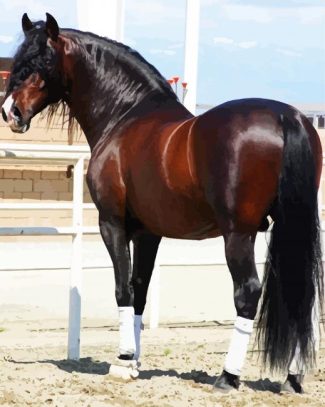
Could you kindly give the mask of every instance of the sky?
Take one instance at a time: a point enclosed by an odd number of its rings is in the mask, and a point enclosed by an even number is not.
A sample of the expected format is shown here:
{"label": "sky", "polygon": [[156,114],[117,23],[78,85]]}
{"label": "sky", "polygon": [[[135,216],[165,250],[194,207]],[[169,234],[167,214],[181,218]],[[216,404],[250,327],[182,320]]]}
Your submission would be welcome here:
{"label": "sky", "polygon": [[[228,100],[246,97],[262,97],[280,100],[292,104],[325,103],[325,0],[201,0],[198,81],[198,103],[215,105]],[[183,70],[186,0],[125,0],[126,7],[124,33],[124,42],[136,49],[167,78],[174,76],[182,76]],[[46,11],[52,13],[62,27],[78,28],[76,0],[0,0],[0,56],[12,56],[22,38],[21,29],[21,15],[26,11],[33,20],[43,19]]]}

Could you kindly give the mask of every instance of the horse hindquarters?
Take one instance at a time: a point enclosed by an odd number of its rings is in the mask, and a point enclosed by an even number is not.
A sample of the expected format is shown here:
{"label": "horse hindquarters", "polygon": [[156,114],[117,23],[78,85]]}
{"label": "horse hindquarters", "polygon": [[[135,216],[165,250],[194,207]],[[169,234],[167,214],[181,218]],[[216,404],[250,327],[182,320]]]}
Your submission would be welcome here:
{"label": "horse hindquarters", "polygon": [[[271,368],[282,368],[293,369],[298,356],[305,366],[313,359],[313,348],[314,344],[312,314],[316,290],[322,298],[322,270],[319,234],[317,199],[317,184],[320,171],[321,155],[319,140],[315,131],[305,122],[308,133],[296,119],[286,119],[280,121],[268,119],[269,126],[263,126],[263,116],[260,120],[262,135],[257,144],[252,144],[254,139],[254,126],[241,134],[239,139],[233,131],[231,117],[224,134],[225,142],[218,141],[220,154],[216,150],[217,163],[223,163],[224,168],[219,165],[219,177],[216,182],[210,177],[206,190],[211,191],[210,185],[216,185],[213,195],[209,195],[211,205],[215,208],[225,238],[227,262],[234,281],[235,301],[237,316],[233,337],[226,360],[225,370],[216,383],[216,387],[225,390],[238,386],[241,369],[243,364],[261,290],[256,274],[253,241],[261,221],[269,213],[271,206],[275,221],[265,276],[265,292],[259,322],[262,347],[266,349],[265,360],[270,362]],[[283,107],[275,105],[271,117],[276,118],[274,111]],[[213,158],[210,158],[210,170],[207,175],[212,174]],[[231,151],[236,151],[238,159],[234,161]],[[208,158],[212,155],[207,149],[203,151]],[[216,183],[222,179],[222,188]],[[259,120],[255,117],[255,129]],[[250,237],[246,236],[247,230],[251,233]],[[240,148],[250,145],[254,148]],[[284,137],[280,136],[283,129]]]}

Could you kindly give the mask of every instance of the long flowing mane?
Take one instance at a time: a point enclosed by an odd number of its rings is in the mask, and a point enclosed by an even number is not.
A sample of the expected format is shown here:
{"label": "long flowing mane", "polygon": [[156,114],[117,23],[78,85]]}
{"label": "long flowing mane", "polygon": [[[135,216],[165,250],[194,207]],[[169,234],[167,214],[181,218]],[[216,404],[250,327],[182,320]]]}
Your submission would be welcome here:
{"label": "long flowing mane", "polygon": [[[169,100],[179,101],[177,96],[166,80],[155,67],[148,62],[135,50],[119,42],[87,32],[83,32],[73,29],[61,29],[60,34],[70,38],[75,45],[74,50],[78,56],[87,62],[88,75],[98,79],[92,85],[96,90],[96,95],[99,105],[105,106],[110,105],[111,111],[115,114],[120,114],[134,104],[142,100],[149,95],[162,102]],[[69,144],[72,142],[73,134],[78,132],[79,126],[67,102],[63,97],[59,102],[51,104],[42,114],[42,118],[46,118],[49,126],[56,120],[62,118],[62,127],[68,125]],[[14,57],[14,65],[25,71],[24,76],[28,73],[24,63],[26,56],[32,52],[33,46],[42,36],[44,22],[38,22],[38,28],[34,32],[27,36]],[[12,76],[17,76],[19,72],[14,72]]]}
{"label": "long flowing mane", "polygon": [[105,75],[110,68],[118,68],[119,63],[122,66],[126,64],[131,68],[133,73],[137,73],[145,79],[152,88],[159,90],[173,99],[177,99],[176,95],[166,80],[154,66],[147,61],[136,51],[130,47],[119,42],[88,32],[84,32],[73,29],[62,29],[61,34],[74,38],[79,46],[79,49],[100,72]]}
{"label": "long flowing mane", "polygon": [[[133,100],[135,91],[140,100],[152,91],[159,93],[165,98],[177,100],[177,96],[166,80],[153,65],[148,62],[136,51],[128,46],[113,40],[88,32],[82,32],[78,30],[70,29],[62,29],[61,33],[72,38],[78,46],[78,50],[102,79],[100,86],[99,93],[103,99],[103,103],[107,103],[107,96],[111,90],[111,81],[104,80],[107,74],[115,76],[120,82],[119,86],[124,98]],[[72,142],[73,133],[78,133],[78,124],[65,101],[61,100],[59,103],[50,105],[47,115],[49,124],[53,118],[59,114],[63,119],[62,123],[68,122],[69,143]],[[121,75],[121,69],[125,70],[125,66],[127,66],[127,70],[132,76],[132,83],[127,82],[125,77]],[[138,84],[134,82],[134,78],[138,79]],[[144,82],[145,86],[139,86],[139,84]],[[116,103],[112,99],[110,103]]]}

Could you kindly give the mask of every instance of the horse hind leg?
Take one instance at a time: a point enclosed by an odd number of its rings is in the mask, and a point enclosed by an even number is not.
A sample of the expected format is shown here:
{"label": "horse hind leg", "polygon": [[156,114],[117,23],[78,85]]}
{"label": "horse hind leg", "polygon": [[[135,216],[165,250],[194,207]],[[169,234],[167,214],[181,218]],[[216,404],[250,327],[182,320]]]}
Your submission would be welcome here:
{"label": "horse hind leg", "polygon": [[233,389],[238,389],[240,384],[240,377],[246,356],[250,337],[253,330],[254,319],[256,315],[258,302],[261,295],[261,284],[257,274],[254,257],[254,246],[256,234],[232,232],[224,234],[226,259],[234,284],[234,301],[237,314],[232,337],[222,373],[217,379],[214,385],[215,389],[223,392],[227,392]]}

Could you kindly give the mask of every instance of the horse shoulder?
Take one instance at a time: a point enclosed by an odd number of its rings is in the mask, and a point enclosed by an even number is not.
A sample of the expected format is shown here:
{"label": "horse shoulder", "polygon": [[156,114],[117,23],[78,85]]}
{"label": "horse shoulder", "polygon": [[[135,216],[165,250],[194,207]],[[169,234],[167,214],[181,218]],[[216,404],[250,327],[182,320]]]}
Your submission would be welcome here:
{"label": "horse shoulder", "polygon": [[121,160],[120,148],[118,143],[110,143],[98,151],[94,150],[90,159],[86,177],[88,187],[93,200],[98,209],[108,211],[113,214],[119,216],[123,216],[125,209],[125,202],[126,190]]}

